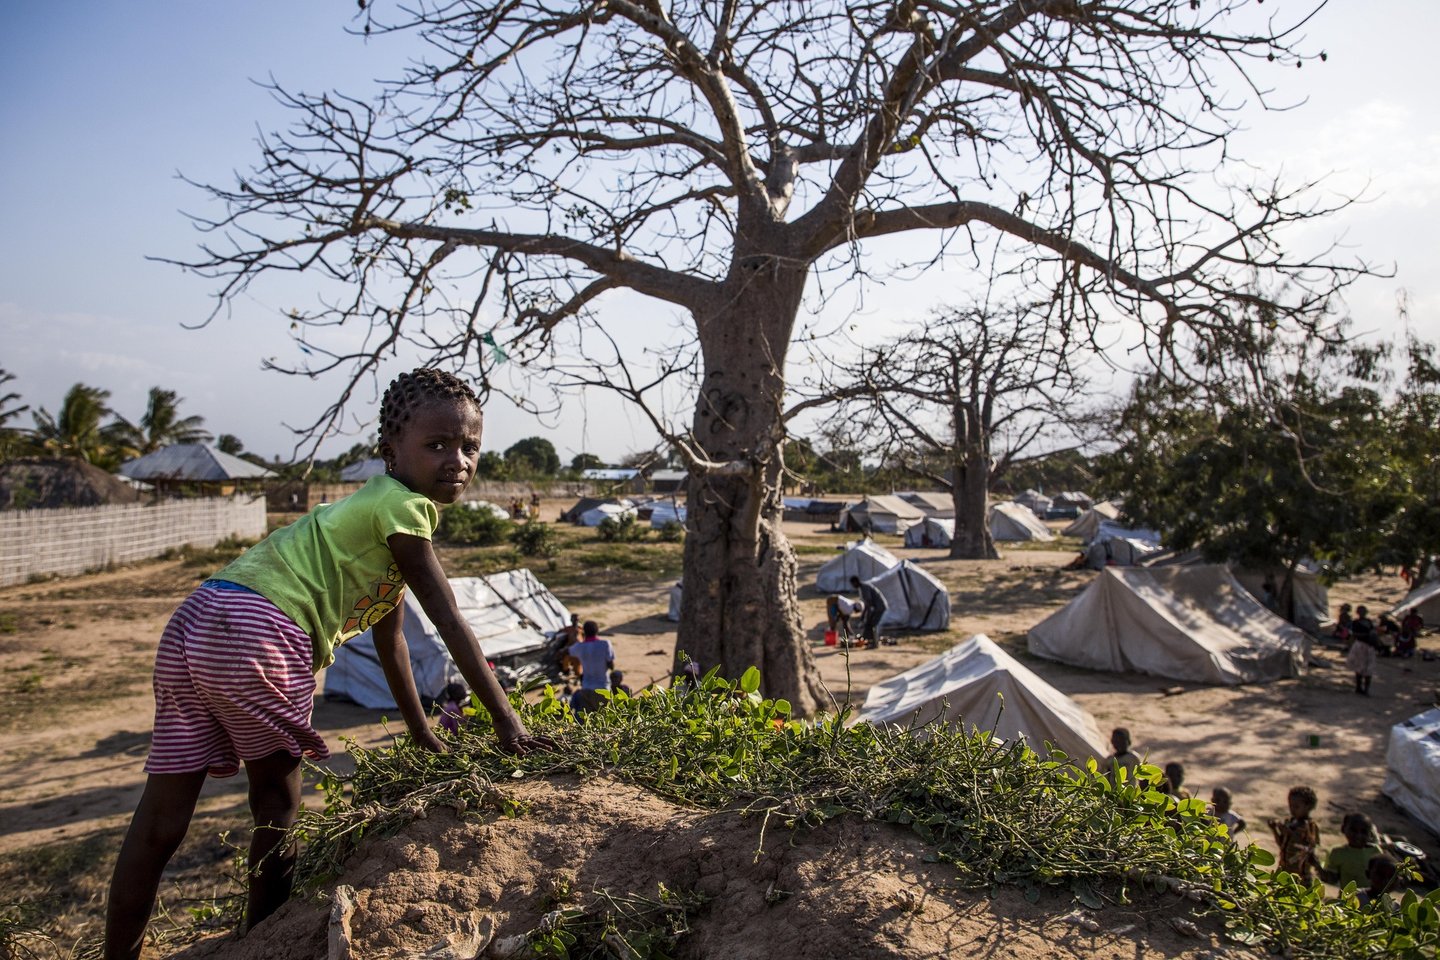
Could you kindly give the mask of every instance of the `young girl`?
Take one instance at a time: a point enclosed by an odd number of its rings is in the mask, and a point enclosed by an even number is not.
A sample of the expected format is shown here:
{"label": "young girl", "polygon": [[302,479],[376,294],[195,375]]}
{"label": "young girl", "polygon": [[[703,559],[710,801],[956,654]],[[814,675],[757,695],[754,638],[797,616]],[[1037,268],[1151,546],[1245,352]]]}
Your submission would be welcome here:
{"label": "young girl", "polygon": [[250,886],[246,917],[247,930],[281,906],[289,896],[295,851],[279,847],[299,811],[302,755],[323,761],[330,753],[311,723],[316,671],[332,662],[334,646],[371,628],[386,678],[412,738],[427,750],[444,750],[420,704],[401,627],[403,589],[410,587],[442,636],[462,675],[491,714],[502,747],[518,754],[547,744],[532,738],[511,708],[465,622],[430,544],[440,505],[457,502],[474,473],[480,448],[483,416],[476,396],[460,379],[439,370],[422,369],[396,377],[384,395],[380,416],[380,449],[387,471],[344,500],[318,507],[295,523],[274,532],[199,587],[177,610],[161,638],[155,667],[156,718],[145,789],[117,859],[107,910],[106,958],[138,958],[163,869],[183,839],[207,775],[229,777],[245,764],[255,828],[249,851]]}
{"label": "young girl", "polygon": [[1304,884],[1310,884],[1319,864],[1317,850],[1321,840],[1318,826],[1311,817],[1318,803],[1315,791],[1307,785],[1292,787],[1287,798],[1291,817],[1287,820],[1272,819],[1268,822],[1280,853],[1277,870],[1291,873]]}

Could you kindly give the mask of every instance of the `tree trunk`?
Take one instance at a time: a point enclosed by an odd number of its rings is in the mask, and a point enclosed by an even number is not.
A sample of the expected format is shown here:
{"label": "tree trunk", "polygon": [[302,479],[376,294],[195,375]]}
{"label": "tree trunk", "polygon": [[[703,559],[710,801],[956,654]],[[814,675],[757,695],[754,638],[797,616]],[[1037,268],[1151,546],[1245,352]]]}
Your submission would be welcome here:
{"label": "tree trunk", "polygon": [[989,528],[988,520],[989,467],[990,459],[988,444],[972,444],[956,451],[952,489],[955,511],[955,533],[950,546],[949,557],[956,559],[970,559],[993,560],[1000,558]]}
{"label": "tree trunk", "polygon": [[808,715],[829,704],[808,646],[797,600],[795,555],[781,528],[784,361],[804,285],[804,271],[780,266],[781,258],[754,257],[742,260],[711,311],[695,311],[705,370],[694,418],[693,436],[703,456],[721,468],[692,467],[689,483],[681,617],[676,649],[677,669],[684,654],[706,671],[718,665],[723,676],[737,677],[753,665],[761,670],[763,695],[788,700],[797,716]]}

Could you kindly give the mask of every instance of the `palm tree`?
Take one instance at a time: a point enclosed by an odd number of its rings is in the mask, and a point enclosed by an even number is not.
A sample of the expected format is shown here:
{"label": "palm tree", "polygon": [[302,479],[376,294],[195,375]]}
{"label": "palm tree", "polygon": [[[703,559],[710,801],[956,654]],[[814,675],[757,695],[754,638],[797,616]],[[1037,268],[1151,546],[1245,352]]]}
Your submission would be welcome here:
{"label": "palm tree", "polygon": [[[28,409],[28,405],[15,405],[21,396],[13,391],[0,394],[0,460],[22,454],[27,444],[22,430],[5,426],[7,422]],[[15,375],[0,368],[0,386],[15,379]]]}
{"label": "palm tree", "polygon": [[98,464],[113,457],[113,445],[102,425],[102,420],[112,413],[107,403],[110,391],[76,382],[65,395],[58,416],[53,416],[42,407],[33,414],[35,425],[35,437],[42,448],[57,455],[75,457]]}
{"label": "palm tree", "polygon": [[170,444],[206,442],[213,436],[203,428],[203,416],[180,417],[178,407],[181,400],[175,391],[153,386],[149,392],[147,407],[137,426],[118,416],[113,435],[142,454],[148,454]]}

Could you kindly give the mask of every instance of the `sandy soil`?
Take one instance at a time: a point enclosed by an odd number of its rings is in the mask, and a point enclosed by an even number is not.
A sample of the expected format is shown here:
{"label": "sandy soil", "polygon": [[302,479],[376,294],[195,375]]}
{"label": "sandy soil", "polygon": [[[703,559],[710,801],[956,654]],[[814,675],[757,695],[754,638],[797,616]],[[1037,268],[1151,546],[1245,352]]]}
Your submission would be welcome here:
{"label": "sandy soil", "polygon": [[[1353,809],[1369,813],[1383,832],[1405,837],[1440,858],[1440,841],[1387,802],[1380,792],[1389,726],[1435,703],[1440,692],[1440,662],[1380,660],[1372,698],[1356,697],[1338,653],[1317,646],[1314,669],[1304,678],[1234,689],[1186,685],[1160,678],[1092,673],[1033,658],[1024,652],[1024,632],[1083,588],[1094,574],[1060,570],[1074,552],[1057,549],[1011,549],[1000,562],[950,561],[938,550],[901,550],[897,538],[880,538],[893,551],[925,565],[951,589],[954,620],[945,634],[902,636],[898,646],[851,653],[823,646],[823,597],[813,589],[814,573],[826,557],[816,551],[802,554],[801,597],[817,663],[837,703],[861,701],[871,684],[918,664],[963,638],[984,632],[1094,714],[1102,730],[1127,725],[1151,762],[1183,761],[1189,786],[1201,797],[1220,784],[1233,790],[1236,810],[1251,821],[1251,840],[1271,847],[1264,821],[1285,811],[1285,794],[1293,784],[1308,783],[1319,792],[1323,843],[1340,843],[1339,818]],[[91,852],[64,875],[68,936],[90,935],[116,841],[140,793],[152,712],[148,674],[155,644],[172,609],[207,571],[170,559],[107,573],[0,589],[0,680],[11,699],[0,725],[0,865],[28,871],[84,844]],[[676,625],[664,619],[669,582],[609,594],[594,603],[594,591],[557,592],[578,614],[602,622],[632,688],[665,677],[676,640]],[[226,854],[214,834],[246,825],[243,777],[208,784],[192,836],[177,863],[177,875],[204,878]],[[343,741],[379,746],[390,739],[374,711],[318,700],[315,722],[336,751],[332,768],[347,770]],[[1342,582],[1331,589],[1332,608],[1344,600],[1384,610],[1403,593],[1402,581],[1390,574]],[[798,545],[840,545],[843,537],[794,523],[788,530]],[[954,902],[943,909],[974,914],[993,927],[1008,922],[993,904]],[[1060,912],[1034,918],[1033,932],[1043,943]],[[882,936],[909,936],[903,922]],[[1180,955],[1156,944],[1154,955]]]}

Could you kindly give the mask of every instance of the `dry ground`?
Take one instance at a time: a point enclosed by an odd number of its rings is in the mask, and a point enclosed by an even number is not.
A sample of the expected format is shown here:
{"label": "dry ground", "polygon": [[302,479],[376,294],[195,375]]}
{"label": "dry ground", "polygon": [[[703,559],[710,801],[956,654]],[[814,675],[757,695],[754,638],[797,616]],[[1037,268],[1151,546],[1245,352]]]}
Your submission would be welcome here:
{"label": "dry ground", "polygon": [[[954,616],[948,633],[901,637],[900,646],[850,653],[822,646],[823,597],[808,585],[800,593],[817,663],[837,703],[862,701],[867,688],[976,633],[986,633],[1091,712],[1103,730],[1127,725],[1152,762],[1183,761],[1197,796],[1228,785],[1256,843],[1271,846],[1264,820],[1283,813],[1287,790],[1306,782],[1321,794],[1319,817],[1325,845],[1341,842],[1338,819],[1351,809],[1368,812],[1384,832],[1405,836],[1437,858],[1440,843],[1380,795],[1389,726],[1437,702],[1440,662],[1381,660],[1372,698],[1357,697],[1337,653],[1317,647],[1316,666],[1306,678],[1239,688],[1205,687],[1140,676],[1091,673],[1032,658],[1024,650],[1024,631],[1085,587],[1093,573],[1062,571],[1072,549],[1008,549],[998,562],[951,561],[935,550],[902,550],[897,538],[880,538],[895,553],[921,562],[950,588]],[[155,643],[171,610],[216,563],[204,555],[0,590],[0,684],[8,705],[0,721],[0,888],[0,905],[41,894],[62,946],[98,932],[95,923],[118,838],[140,793],[151,718],[149,671]],[[676,640],[675,624],[664,620],[669,579],[643,581],[601,569],[554,590],[575,611],[604,625],[632,688],[664,678]],[[244,841],[244,778],[209,783],[193,828],[162,893],[171,912],[182,919],[209,911],[211,898],[231,892],[225,830]],[[346,769],[342,740],[374,747],[390,739],[376,712],[319,700],[315,722],[336,750],[333,767]],[[1332,607],[1346,600],[1384,610],[1404,592],[1397,577],[1376,575],[1343,582],[1331,589]],[[820,528],[787,525],[801,553],[801,584],[813,584],[814,572],[844,538]],[[1034,950],[1007,943],[1006,955],[1042,957],[1061,939],[1050,926],[1064,919],[1059,907],[1016,921],[1015,936],[1034,936]],[[1011,906],[947,900],[945,916],[968,916],[978,924],[963,935],[985,939],[1008,926]],[[1172,943],[1127,941],[1126,956],[1178,956],[1185,947]],[[857,909],[854,920],[881,924],[880,940],[904,939],[908,922],[890,925]],[[1091,939],[1055,956],[1110,955]],[[940,955],[956,944],[948,932],[917,955]],[[854,896],[860,881],[829,892]],[[1126,936],[1150,937],[1143,924]],[[545,504],[545,517],[562,505]]]}

